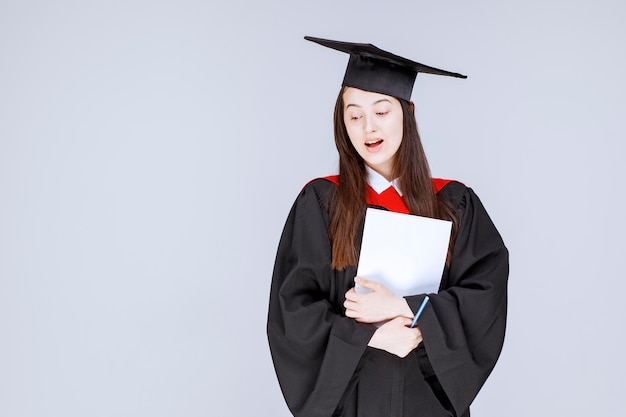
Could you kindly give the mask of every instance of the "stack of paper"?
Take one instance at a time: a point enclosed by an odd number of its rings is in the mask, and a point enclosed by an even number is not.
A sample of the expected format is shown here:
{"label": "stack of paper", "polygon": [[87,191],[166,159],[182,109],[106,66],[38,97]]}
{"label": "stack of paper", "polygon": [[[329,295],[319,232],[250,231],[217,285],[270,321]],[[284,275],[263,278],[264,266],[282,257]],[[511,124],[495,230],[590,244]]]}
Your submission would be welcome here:
{"label": "stack of paper", "polygon": [[[438,291],[445,264],[450,237],[452,223],[448,221],[392,212],[378,209],[368,208],[366,214],[364,232],[357,272],[357,276],[382,283],[397,296],[434,293]],[[356,292],[364,292],[364,288],[357,287]]]}

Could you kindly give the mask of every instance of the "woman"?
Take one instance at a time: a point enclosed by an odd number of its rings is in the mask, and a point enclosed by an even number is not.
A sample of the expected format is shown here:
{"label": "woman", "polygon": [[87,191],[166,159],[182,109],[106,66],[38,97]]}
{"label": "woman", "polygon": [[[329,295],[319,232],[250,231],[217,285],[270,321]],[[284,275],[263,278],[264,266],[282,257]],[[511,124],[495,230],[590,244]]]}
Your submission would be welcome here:
{"label": "woman", "polygon": [[[471,189],[458,182],[432,179],[419,137],[410,96],[417,72],[461,77],[465,76],[422,65],[366,44],[356,44],[305,37],[313,42],[351,54],[334,113],[335,139],[339,155],[339,175],[313,180],[304,187],[292,207],[279,244],[271,289],[267,331],[276,372],[287,404],[295,417],[316,416],[376,417],[397,416],[469,416],[469,406],[493,368],[502,348],[506,316],[506,291],[508,272],[508,252],[480,201]],[[453,231],[445,267],[437,294],[429,294],[430,300],[414,329],[409,324],[427,294],[397,297],[381,284],[355,277],[365,213],[367,206],[453,221]],[[368,294],[354,292],[355,282],[372,290]]]}

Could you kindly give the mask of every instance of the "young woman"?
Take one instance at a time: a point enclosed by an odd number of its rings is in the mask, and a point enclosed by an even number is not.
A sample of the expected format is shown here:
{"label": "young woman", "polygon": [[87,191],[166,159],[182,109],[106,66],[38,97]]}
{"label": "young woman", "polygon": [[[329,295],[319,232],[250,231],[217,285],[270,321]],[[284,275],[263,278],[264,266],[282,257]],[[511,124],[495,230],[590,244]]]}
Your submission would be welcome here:
{"label": "young woman", "polygon": [[[469,416],[469,406],[493,368],[501,351],[505,331],[508,253],[500,236],[475,193],[460,182],[432,179],[420,140],[410,96],[417,72],[463,77],[457,74],[425,66],[379,49],[370,44],[356,44],[305,37],[313,42],[351,54],[334,112],[335,140],[339,155],[339,175],[313,180],[304,187],[294,203],[284,228],[277,254],[271,289],[267,330],[274,365],[287,405],[296,417],[322,416],[371,417],[422,416]],[[432,295],[415,328],[409,326],[426,294],[398,297],[381,284],[355,277],[366,207],[371,207],[453,221],[453,229],[448,256],[438,292]],[[355,281],[372,291],[367,294],[354,292]]]}

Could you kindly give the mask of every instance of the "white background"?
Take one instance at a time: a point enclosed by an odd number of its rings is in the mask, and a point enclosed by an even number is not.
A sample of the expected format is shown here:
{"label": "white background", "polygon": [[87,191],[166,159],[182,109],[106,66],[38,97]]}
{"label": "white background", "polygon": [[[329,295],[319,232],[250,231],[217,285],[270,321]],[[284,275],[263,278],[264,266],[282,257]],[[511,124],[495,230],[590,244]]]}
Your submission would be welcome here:
{"label": "white background", "polygon": [[481,197],[511,252],[508,334],[500,361],[472,407],[474,416],[585,416],[620,415],[626,406],[624,344],[626,279],[623,268],[626,86],[626,8],[620,0],[488,1],[244,1],[152,0],[72,1],[2,0],[0,10],[0,417],[88,416],[288,416],[274,373],[264,332],[273,257],[290,204],[307,180],[335,172],[336,156],[332,138],[332,110],[348,57],[303,40],[304,35],[372,44],[426,64],[467,74],[468,80],[420,75],[413,93],[421,133],[434,176],[458,179],[472,187]]}

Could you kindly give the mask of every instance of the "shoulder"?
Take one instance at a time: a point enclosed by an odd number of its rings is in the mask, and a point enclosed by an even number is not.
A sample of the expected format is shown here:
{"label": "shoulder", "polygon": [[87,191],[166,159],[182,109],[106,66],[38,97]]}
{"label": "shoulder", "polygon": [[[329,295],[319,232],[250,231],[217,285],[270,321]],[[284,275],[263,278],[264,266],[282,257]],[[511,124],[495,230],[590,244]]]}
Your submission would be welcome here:
{"label": "shoulder", "polygon": [[463,212],[470,206],[475,207],[473,208],[479,207],[484,210],[480,199],[473,189],[473,188],[459,181],[453,180],[446,180],[448,181],[438,192],[439,197],[446,200],[451,207]]}
{"label": "shoulder", "polygon": [[[447,200],[450,207],[459,215],[460,222],[461,226],[465,223],[470,224],[475,223],[484,225],[489,224],[491,228],[495,229],[488,213],[481,200],[472,187],[457,181],[452,181],[442,189],[438,195]],[[467,219],[471,219],[468,223]]]}
{"label": "shoulder", "polygon": [[322,177],[315,178],[307,182],[304,186],[302,190],[326,191],[336,189],[339,183],[338,176],[328,176]]}
{"label": "shoulder", "polygon": [[316,184],[317,185],[322,184],[322,186],[330,184],[334,184],[335,186],[339,185],[339,176],[337,175],[329,175],[331,176],[318,177],[313,179],[306,183],[304,188],[312,184]]}
{"label": "shoulder", "polygon": [[297,198],[298,202],[302,203],[311,204],[311,203],[316,204],[325,209],[328,210],[338,185],[338,181],[333,181],[333,177],[320,177],[311,180],[304,185]]}
{"label": "shoulder", "polygon": [[457,180],[442,179],[438,178],[433,178],[432,180],[435,190],[440,198],[443,198],[449,202],[452,207],[457,207],[464,202],[468,195],[470,188],[463,183]]}

